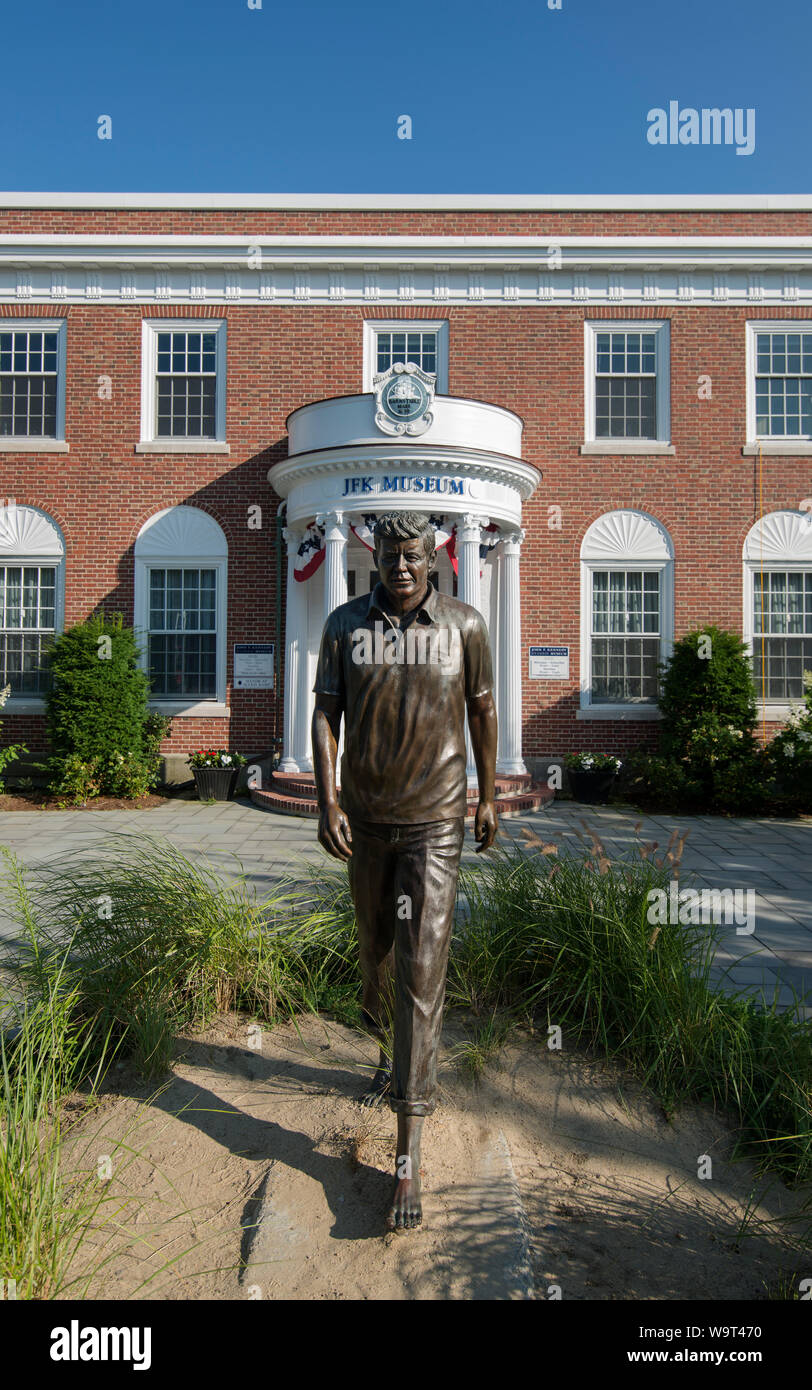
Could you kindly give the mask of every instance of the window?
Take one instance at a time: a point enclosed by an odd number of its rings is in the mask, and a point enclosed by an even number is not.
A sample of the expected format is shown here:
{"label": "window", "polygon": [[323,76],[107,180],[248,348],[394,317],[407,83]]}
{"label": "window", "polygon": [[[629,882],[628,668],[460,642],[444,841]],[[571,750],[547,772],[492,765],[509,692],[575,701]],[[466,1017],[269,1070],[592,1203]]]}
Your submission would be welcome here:
{"label": "window", "polygon": [[448,392],[448,320],[415,321],[411,320],[371,320],[364,324],[364,391],[372,391],[375,376],[386,371],[397,362],[414,362],[426,373],[437,376],[437,393],[444,394]]}
{"label": "window", "polygon": [[202,509],[179,505],[157,514],[142,527],[135,544],[135,627],[141,631],[141,664],[150,677],[151,703],[160,711],[180,715],[209,714],[226,716],[226,619],[227,543],[219,524]]}
{"label": "window", "polygon": [[767,514],[751,528],[744,545],[744,639],[752,656],[754,682],[757,699],[764,702],[773,718],[785,718],[792,704],[801,704],[804,696],[803,674],[812,669],[812,523],[807,512],[781,511]]}
{"label": "window", "polygon": [[756,690],[764,693],[767,702],[802,701],[804,695],[803,672],[812,669],[812,569],[805,571],[772,571],[754,574],[754,611],[753,662]]}
{"label": "window", "polygon": [[669,398],[668,322],[662,321],[645,324],[586,324],[585,426],[587,442],[610,445],[612,441],[645,441],[668,444],[670,437]]}
{"label": "window", "polygon": [[174,444],[192,448],[225,440],[225,324],[210,320],[198,320],[194,323],[155,321],[143,325],[142,441],[170,447]]}
{"label": "window", "polygon": [[812,439],[812,332],[800,331],[797,325],[792,328],[750,324],[748,341],[749,373],[750,378],[748,439]]}
{"label": "window", "polygon": [[0,439],[55,440],[64,438],[64,323],[50,320],[0,327]]}
{"label": "window", "polygon": [[216,699],[216,570],[207,568],[150,568],[150,616],[148,642],[148,668],[153,696],[157,698],[192,697],[203,699]]}
{"label": "window", "polygon": [[673,552],[669,535],[657,521],[643,513],[622,510],[601,516],[587,531],[581,548],[582,576],[581,685],[580,718],[658,717],[659,664],[667,659],[672,644],[673,622]]}
{"label": "window", "polygon": [[0,688],[10,685],[12,695],[43,695],[51,685],[45,662],[47,650],[54,640],[56,604],[56,566],[5,565],[0,565]]}
{"label": "window", "polygon": [[10,684],[11,692],[8,710],[12,712],[28,699],[36,710],[50,687],[47,653],[61,627],[64,604],[64,543],[56,524],[41,511],[11,502],[0,510],[0,689]]}
{"label": "window", "polygon": [[655,702],[657,697],[660,638],[660,575],[656,572],[621,570],[594,570],[592,574],[592,703]]}

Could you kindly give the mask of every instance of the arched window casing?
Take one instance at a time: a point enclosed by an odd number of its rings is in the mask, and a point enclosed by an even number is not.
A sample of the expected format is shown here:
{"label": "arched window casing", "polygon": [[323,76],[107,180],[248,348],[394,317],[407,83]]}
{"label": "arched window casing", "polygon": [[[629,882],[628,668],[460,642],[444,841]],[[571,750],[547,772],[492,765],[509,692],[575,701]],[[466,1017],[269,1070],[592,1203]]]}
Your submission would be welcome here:
{"label": "arched window casing", "polygon": [[620,509],[600,516],[589,528],[581,546],[581,679],[579,719],[658,719],[658,664],[668,659],[673,645],[673,545],[664,526],[646,513]]}
{"label": "arched window casing", "polygon": [[782,510],[766,514],[750,528],[743,547],[743,638],[753,659],[754,679],[761,714],[776,721],[784,719],[803,702],[803,671],[812,669],[812,514],[800,511]]}
{"label": "arched window casing", "polygon": [[135,624],[142,650],[141,663],[151,676],[151,706],[160,712],[181,716],[227,715],[226,694],[227,588],[227,539],[217,522],[207,513],[198,508],[181,505],[158,512],[143,525],[135,543]]}
{"label": "arched window casing", "polygon": [[11,694],[4,708],[9,714],[39,713],[45,710],[45,696],[49,687],[49,675],[44,654],[64,627],[64,589],[65,545],[60,528],[43,510],[11,502],[0,508],[0,688],[11,685]]}

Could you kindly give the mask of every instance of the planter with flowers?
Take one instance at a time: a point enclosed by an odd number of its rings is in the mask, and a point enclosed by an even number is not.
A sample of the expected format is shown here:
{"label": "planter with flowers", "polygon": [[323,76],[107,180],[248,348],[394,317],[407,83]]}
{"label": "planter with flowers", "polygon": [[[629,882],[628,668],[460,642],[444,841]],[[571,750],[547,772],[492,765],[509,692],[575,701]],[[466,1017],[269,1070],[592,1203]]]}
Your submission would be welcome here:
{"label": "planter with flowers", "polygon": [[233,794],[239,770],[246,764],[246,758],[238,753],[231,753],[223,749],[200,749],[191,754],[189,759],[199,800],[229,800]]}
{"label": "planter with flowers", "polygon": [[565,759],[571,788],[574,796],[577,800],[587,804],[605,804],[608,800],[622,764],[620,759],[613,755],[597,753],[582,752],[575,754],[568,754]]}

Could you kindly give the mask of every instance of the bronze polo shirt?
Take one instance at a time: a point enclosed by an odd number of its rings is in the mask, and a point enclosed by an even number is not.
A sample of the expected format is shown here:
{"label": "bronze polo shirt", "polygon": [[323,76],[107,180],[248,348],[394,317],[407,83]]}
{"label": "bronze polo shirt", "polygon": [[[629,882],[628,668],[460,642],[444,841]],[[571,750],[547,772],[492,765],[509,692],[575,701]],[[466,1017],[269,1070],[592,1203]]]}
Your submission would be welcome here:
{"label": "bronze polo shirt", "polygon": [[465,733],[466,701],[493,691],[491,650],[486,625],[478,610],[431,587],[422,603],[392,628],[386,592],[380,582],[370,595],[358,597],[336,608],[327,619],[322,636],[314,692],[341,699],[346,727],[341,770],[341,805],[351,819],[390,823],[413,824],[465,817],[467,800]]}

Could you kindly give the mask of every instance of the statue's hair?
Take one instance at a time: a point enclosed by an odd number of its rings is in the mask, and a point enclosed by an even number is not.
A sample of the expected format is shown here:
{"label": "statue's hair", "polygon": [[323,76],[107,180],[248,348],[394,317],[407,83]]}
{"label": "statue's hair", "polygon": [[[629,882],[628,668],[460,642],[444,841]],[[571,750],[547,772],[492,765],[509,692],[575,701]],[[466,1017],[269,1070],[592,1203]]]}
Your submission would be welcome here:
{"label": "statue's hair", "polygon": [[412,512],[390,512],[379,516],[373,529],[373,533],[376,543],[385,539],[393,540],[422,539],[426,554],[430,556],[436,548],[434,527],[425,515]]}

